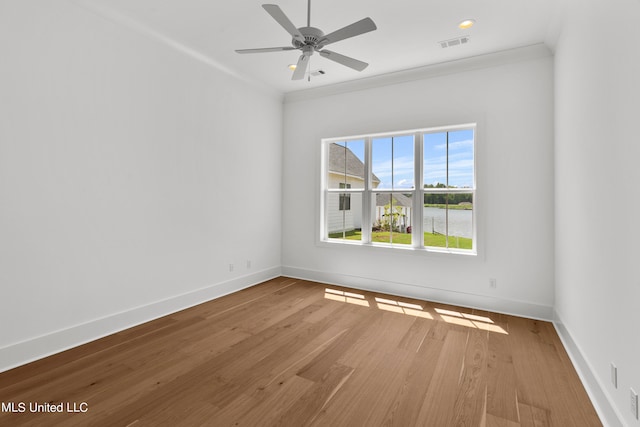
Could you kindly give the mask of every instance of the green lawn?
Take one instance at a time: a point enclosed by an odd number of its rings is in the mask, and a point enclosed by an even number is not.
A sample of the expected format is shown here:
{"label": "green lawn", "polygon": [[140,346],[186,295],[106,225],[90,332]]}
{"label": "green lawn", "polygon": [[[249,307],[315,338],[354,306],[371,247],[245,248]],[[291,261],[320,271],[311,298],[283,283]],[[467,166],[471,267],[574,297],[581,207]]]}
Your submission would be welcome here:
{"label": "green lawn", "polygon": [[[446,239],[444,235],[425,232],[424,235],[424,245],[432,247],[446,247]],[[449,248],[472,249],[472,239],[460,237],[450,236],[449,239]],[[392,244],[402,244],[411,245],[411,234],[405,233],[393,233],[392,240]],[[376,231],[372,233],[372,242],[389,243],[390,241],[390,233]],[[346,240],[361,240],[361,231],[357,230],[346,232]],[[337,238],[339,239],[343,237],[342,233],[334,233],[329,235],[330,238]]]}
{"label": "green lawn", "polygon": [[467,204],[467,205],[439,204],[434,204],[426,203],[425,202],[424,207],[430,207],[443,209],[456,210],[472,210],[474,206]]}

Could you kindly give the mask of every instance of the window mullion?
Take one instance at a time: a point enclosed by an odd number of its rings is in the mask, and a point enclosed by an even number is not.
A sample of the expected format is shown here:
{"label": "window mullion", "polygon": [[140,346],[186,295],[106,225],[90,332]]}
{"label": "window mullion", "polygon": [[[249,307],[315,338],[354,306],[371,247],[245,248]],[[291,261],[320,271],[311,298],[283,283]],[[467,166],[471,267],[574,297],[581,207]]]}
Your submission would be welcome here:
{"label": "window mullion", "polygon": [[328,195],[327,188],[328,190],[327,173],[329,160],[328,159],[329,144],[322,144],[321,155],[322,169],[322,173],[320,181],[321,204],[320,208],[321,212],[321,218],[319,230],[319,235],[321,241],[328,237],[328,208],[327,210]]}
{"label": "window mullion", "polygon": [[[445,246],[448,250],[449,246],[449,192],[445,196]],[[446,132],[446,185],[447,191],[449,188],[449,132]]]}
{"label": "window mullion", "polygon": [[364,174],[364,191],[362,195],[362,226],[361,235],[362,243],[371,243],[372,217],[371,213],[372,199],[372,161],[371,138],[366,136],[365,141],[365,147],[364,154],[365,160],[364,165],[365,169]]}
{"label": "window mullion", "polygon": [[414,179],[415,187],[413,193],[413,212],[414,210],[412,225],[412,246],[415,248],[420,248],[424,246],[423,216],[424,216],[424,198],[423,169],[424,165],[423,156],[423,137],[421,132],[417,132],[414,137]]}

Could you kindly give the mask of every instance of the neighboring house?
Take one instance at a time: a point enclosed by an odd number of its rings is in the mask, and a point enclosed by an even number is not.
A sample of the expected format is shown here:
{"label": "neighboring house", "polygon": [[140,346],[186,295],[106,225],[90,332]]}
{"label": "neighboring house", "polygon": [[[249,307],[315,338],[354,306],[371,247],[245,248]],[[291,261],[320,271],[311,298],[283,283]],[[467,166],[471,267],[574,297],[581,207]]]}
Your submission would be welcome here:
{"label": "neighboring house", "polygon": [[[328,188],[364,188],[364,181],[365,171],[364,164],[348,147],[333,143],[329,145]],[[329,234],[343,231],[349,231],[361,228],[362,218],[361,194],[342,194],[330,193],[327,202],[327,229]],[[373,184],[376,188],[380,181],[374,175]]]}
{"label": "neighboring house", "polygon": [[[335,144],[329,144],[329,163],[327,181],[328,188],[364,188],[364,163],[350,150],[346,146]],[[329,234],[344,231],[349,231],[362,228],[362,196],[358,194],[334,194],[329,195],[327,202],[327,229]],[[405,227],[410,225],[411,211],[411,200],[400,194],[395,194],[393,206],[402,206],[402,220],[401,225]],[[372,212],[379,224],[382,217],[377,215],[384,213],[384,206],[389,204],[389,194],[379,194],[376,198],[376,205]],[[373,188],[377,188],[381,180],[373,174],[372,181]]]}

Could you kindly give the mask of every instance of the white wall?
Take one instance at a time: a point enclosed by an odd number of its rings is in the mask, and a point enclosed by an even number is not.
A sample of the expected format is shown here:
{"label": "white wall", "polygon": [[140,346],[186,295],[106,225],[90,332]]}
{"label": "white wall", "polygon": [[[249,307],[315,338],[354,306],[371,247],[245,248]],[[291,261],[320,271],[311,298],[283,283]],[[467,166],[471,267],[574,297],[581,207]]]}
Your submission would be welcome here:
{"label": "white wall", "polygon": [[[284,112],[283,229],[283,272],[290,275],[421,297],[533,316],[550,318],[554,299],[553,142],[553,60],[546,48],[536,47],[425,69],[425,76],[416,80],[415,72],[408,73],[410,81],[380,86],[357,81],[352,92],[349,86],[338,88],[345,93],[314,91],[286,96]],[[477,150],[478,197],[477,202],[479,256],[470,256],[383,250],[377,248],[317,244],[321,138],[466,123],[478,121]],[[497,290],[489,289],[489,278],[497,278]]]}
{"label": "white wall", "polygon": [[[238,288],[280,273],[280,192],[282,145],[282,97],[249,85],[152,38],[110,21],[69,1],[20,0],[0,4],[0,172],[0,371],[25,361]],[[235,263],[234,272],[229,272],[229,263]]]}
{"label": "white wall", "polygon": [[[592,389],[601,388],[621,418],[630,426],[639,426],[640,422],[630,415],[629,387],[640,393],[640,339],[638,314],[640,310],[640,221],[640,198],[636,187],[640,184],[638,122],[640,115],[640,56],[637,51],[640,40],[637,23],[640,18],[640,3],[636,0],[615,0],[604,2],[571,1],[564,29],[557,48],[555,61],[556,161],[556,309],[558,317],[584,359],[586,372],[590,371],[596,377]],[[619,386],[616,391],[610,381],[610,361],[618,366]],[[612,426],[619,422],[610,415]]]}

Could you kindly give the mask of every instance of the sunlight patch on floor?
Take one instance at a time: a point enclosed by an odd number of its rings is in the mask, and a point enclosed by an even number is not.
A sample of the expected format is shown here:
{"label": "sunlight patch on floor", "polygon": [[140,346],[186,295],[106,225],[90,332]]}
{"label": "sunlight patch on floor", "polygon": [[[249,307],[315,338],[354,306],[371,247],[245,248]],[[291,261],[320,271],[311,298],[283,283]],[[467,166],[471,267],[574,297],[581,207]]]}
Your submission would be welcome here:
{"label": "sunlight patch on floor", "polygon": [[[435,308],[436,312],[444,322],[461,326],[492,332],[504,334],[509,334],[506,330],[500,326],[496,325],[494,321],[489,317],[440,308]],[[390,312],[428,319],[434,319],[433,315],[425,310],[424,306],[415,303],[411,303],[380,297],[375,297],[375,305],[378,309]],[[329,288],[325,288],[324,298],[330,300],[352,304],[367,307],[371,306],[366,297],[362,294]]]}
{"label": "sunlight patch on floor", "polygon": [[337,301],[368,307],[370,306],[368,301],[366,301],[364,295],[350,292],[346,292],[334,289],[326,288],[324,297],[327,299]]}
{"label": "sunlight patch on floor", "polygon": [[433,319],[430,313],[423,311],[423,307],[421,305],[392,300],[384,298],[376,297],[375,300],[379,309],[413,316],[418,317],[429,319]]}
{"label": "sunlight patch on floor", "polygon": [[457,311],[435,308],[435,310],[445,322],[462,326],[484,330],[486,331],[504,334],[509,334],[503,328],[497,325],[488,317],[459,312]]}

